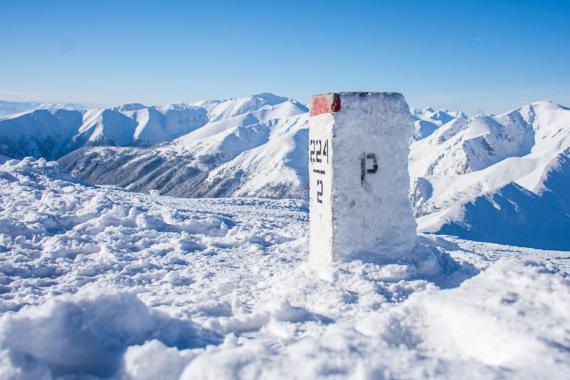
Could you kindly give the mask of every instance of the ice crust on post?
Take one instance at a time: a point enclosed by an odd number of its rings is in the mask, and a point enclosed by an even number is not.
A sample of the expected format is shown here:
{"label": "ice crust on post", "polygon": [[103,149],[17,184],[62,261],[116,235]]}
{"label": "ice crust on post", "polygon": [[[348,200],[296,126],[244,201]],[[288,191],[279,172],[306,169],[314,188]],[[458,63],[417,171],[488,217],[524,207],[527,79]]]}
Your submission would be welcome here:
{"label": "ice crust on post", "polygon": [[352,257],[364,257],[383,260],[392,260],[405,257],[410,254],[416,243],[416,225],[408,198],[409,186],[408,162],[409,142],[413,132],[413,122],[407,103],[400,93],[351,92],[319,95],[312,98],[309,126],[310,219],[310,265],[315,268],[323,268],[334,262],[345,260]]}

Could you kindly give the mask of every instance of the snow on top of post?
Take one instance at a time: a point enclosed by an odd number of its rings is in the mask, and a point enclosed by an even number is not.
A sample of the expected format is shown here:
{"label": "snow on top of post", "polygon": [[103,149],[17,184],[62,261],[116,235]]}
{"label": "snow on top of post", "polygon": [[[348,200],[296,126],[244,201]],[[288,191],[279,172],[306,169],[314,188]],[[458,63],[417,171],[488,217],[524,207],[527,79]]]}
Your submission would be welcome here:
{"label": "snow on top of post", "polygon": [[311,100],[310,111],[310,116],[316,116],[321,114],[328,113],[338,112],[341,107],[341,103],[339,94],[335,93],[328,93],[330,94],[325,94],[313,96]]}
{"label": "snow on top of post", "polygon": [[310,116],[315,116],[326,113],[335,113],[341,111],[342,105],[341,98],[348,98],[357,97],[361,98],[368,97],[395,98],[403,101],[404,97],[401,93],[393,92],[360,92],[357,91],[353,92],[335,92],[319,94],[312,97],[310,107]]}

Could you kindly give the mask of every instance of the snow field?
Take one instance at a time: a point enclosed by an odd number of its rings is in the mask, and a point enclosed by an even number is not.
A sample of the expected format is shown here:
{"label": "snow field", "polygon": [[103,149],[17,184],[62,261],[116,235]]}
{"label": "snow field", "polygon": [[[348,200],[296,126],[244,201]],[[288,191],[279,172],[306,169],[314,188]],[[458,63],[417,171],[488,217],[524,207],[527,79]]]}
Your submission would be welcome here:
{"label": "snow field", "polygon": [[295,200],[225,199],[182,199],[130,193],[117,188],[85,186],[65,174],[54,163],[25,159],[0,165],[0,377],[21,379],[82,378],[97,376],[126,379],[327,378],[565,378],[570,368],[570,278],[570,253],[517,248],[427,235],[421,239],[427,257],[437,260],[443,271],[430,271],[431,265],[413,267],[403,262],[379,263],[356,261],[341,264],[325,276],[316,276],[305,263],[308,252],[308,210],[306,202]]}

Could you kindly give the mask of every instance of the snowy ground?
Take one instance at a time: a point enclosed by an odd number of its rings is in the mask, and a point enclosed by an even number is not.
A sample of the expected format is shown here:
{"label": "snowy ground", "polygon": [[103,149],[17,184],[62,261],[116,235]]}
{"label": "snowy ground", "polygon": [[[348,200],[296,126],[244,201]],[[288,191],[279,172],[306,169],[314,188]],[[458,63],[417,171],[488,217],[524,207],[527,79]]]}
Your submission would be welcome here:
{"label": "snowy ground", "polygon": [[436,254],[443,271],[433,276],[416,276],[403,264],[346,263],[324,276],[317,276],[305,266],[308,247],[308,206],[303,201],[240,199],[181,199],[129,193],[119,189],[84,186],[61,172],[53,162],[22,160],[0,165],[0,378],[32,379],[105,377],[146,379],[305,378],[567,378],[570,364],[570,252],[545,251],[465,241],[447,237],[425,236],[425,241]]}

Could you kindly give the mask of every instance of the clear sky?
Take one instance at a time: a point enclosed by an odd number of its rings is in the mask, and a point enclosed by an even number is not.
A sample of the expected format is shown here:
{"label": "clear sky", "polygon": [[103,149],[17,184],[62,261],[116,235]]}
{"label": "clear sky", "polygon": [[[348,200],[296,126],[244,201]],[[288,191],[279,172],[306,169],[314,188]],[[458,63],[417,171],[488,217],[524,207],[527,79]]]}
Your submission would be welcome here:
{"label": "clear sky", "polygon": [[413,107],[430,105],[474,112],[502,112],[539,99],[548,99],[570,106],[570,0],[470,1],[396,1],[296,1],[292,0],[270,1],[114,1],[0,0],[0,99],[9,100],[31,99],[99,104],[113,104],[136,101],[151,104],[245,96],[261,92],[270,92],[307,101],[313,93],[344,90],[400,91]]}

